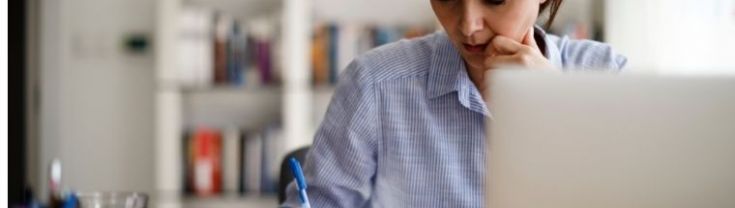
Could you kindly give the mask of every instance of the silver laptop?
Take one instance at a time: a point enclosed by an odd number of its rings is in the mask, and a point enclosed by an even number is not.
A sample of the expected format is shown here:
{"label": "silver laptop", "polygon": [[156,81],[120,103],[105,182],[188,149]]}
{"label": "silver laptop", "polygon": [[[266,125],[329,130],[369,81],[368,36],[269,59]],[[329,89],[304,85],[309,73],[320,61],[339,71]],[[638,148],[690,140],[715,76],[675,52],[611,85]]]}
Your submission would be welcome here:
{"label": "silver laptop", "polygon": [[486,207],[493,208],[686,208],[735,208],[735,77],[626,75],[579,73],[574,74],[542,73],[515,70],[492,72],[490,82],[490,93],[486,101],[493,116],[486,122],[489,126],[487,141]]}

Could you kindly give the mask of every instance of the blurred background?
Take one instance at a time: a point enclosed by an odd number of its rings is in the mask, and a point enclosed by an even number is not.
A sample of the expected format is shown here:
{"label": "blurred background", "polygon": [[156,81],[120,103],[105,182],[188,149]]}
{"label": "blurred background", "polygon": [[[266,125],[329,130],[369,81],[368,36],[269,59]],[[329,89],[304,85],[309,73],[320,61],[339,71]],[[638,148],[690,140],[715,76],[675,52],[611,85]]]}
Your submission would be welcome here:
{"label": "blurred background", "polygon": [[[281,162],[287,153],[310,144],[334,90],[337,74],[356,56],[372,48],[404,38],[417,37],[440,30],[427,0],[47,0],[26,0],[22,8],[24,42],[23,137],[11,138],[11,158],[21,158],[19,165],[10,168],[11,202],[18,203],[33,198],[46,203],[52,193],[103,191],[134,191],[153,196],[152,207],[272,207],[276,205]],[[689,76],[735,74],[735,0],[566,0],[550,32],[579,39],[592,39],[608,43],[629,59],[628,67],[633,73],[682,74]],[[50,182],[51,163],[56,159],[61,165],[60,184]]]}

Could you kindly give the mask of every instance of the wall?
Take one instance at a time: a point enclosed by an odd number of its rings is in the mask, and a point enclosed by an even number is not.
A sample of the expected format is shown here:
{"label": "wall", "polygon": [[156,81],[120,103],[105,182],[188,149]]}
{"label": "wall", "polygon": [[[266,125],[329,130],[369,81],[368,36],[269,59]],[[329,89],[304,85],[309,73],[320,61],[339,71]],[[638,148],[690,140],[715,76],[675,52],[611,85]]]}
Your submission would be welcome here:
{"label": "wall", "polygon": [[155,1],[143,0],[41,0],[41,42],[40,78],[41,82],[40,137],[40,158],[36,166],[40,170],[38,175],[39,187],[37,193],[45,199],[47,187],[45,181],[48,162],[56,156],[63,162],[63,186],[65,190],[151,191],[153,187],[153,118],[154,65],[153,50],[143,55],[132,55],[123,50],[121,41],[125,35],[136,31],[153,36]]}
{"label": "wall", "polygon": [[[360,22],[391,25],[412,24],[421,24],[432,23],[435,18],[429,1],[425,0],[359,0],[339,1],[331,0],[313,0],[314,17],[316,21]],[[374,11],[380,11],[381,15],[376,15]]]}
{"label": "wall", "polygon": [[607,0],[606,5],[606,36],[611,44],[620,52],[628,56],[629,60],[629,67],[644,71],[667,73],[683,73],[688,74],[731,73],[735,72],[735,60],[732,55],[732,50],[735,46],[735,21],[735,0],[709,0],[697,1],[675,0]]}

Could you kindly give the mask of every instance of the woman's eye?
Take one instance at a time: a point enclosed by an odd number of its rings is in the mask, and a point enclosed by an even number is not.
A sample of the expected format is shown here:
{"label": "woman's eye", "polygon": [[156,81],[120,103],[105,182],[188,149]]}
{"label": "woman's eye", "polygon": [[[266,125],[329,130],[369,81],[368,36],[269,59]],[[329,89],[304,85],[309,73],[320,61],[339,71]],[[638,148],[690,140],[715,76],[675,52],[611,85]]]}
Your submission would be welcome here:
{"label": "woman's eye", "polygon": [[505,0],[483,0],[484,3],[488,5],[501,5],[505,3]]}
{"label": "woman's eye", "polygon": [[[488,5],[495,6],[504,4],[507,1],[505,0],[482,0],[482,3],[486,5]],[[433,0],[442,3],[454,3],[464,1],[462,0]]]}

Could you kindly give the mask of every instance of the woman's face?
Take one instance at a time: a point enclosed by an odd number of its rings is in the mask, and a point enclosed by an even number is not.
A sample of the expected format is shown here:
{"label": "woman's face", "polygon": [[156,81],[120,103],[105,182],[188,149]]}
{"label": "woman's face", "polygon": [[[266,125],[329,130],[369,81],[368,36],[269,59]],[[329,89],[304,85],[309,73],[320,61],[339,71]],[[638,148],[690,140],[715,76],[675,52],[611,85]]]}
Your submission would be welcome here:
{"label": "woman's face", "polygon": [[486,57],[495,53],[492,47],[488,47],[491,39],[498,35],[507,37],[520,42],[536,21],[540,5],[547,0],[431,0],[431,4],[435,14],[453,43],[455,47],[459,50],[461,55],[468,65],[473,68],[485,68],[483,63]]}

